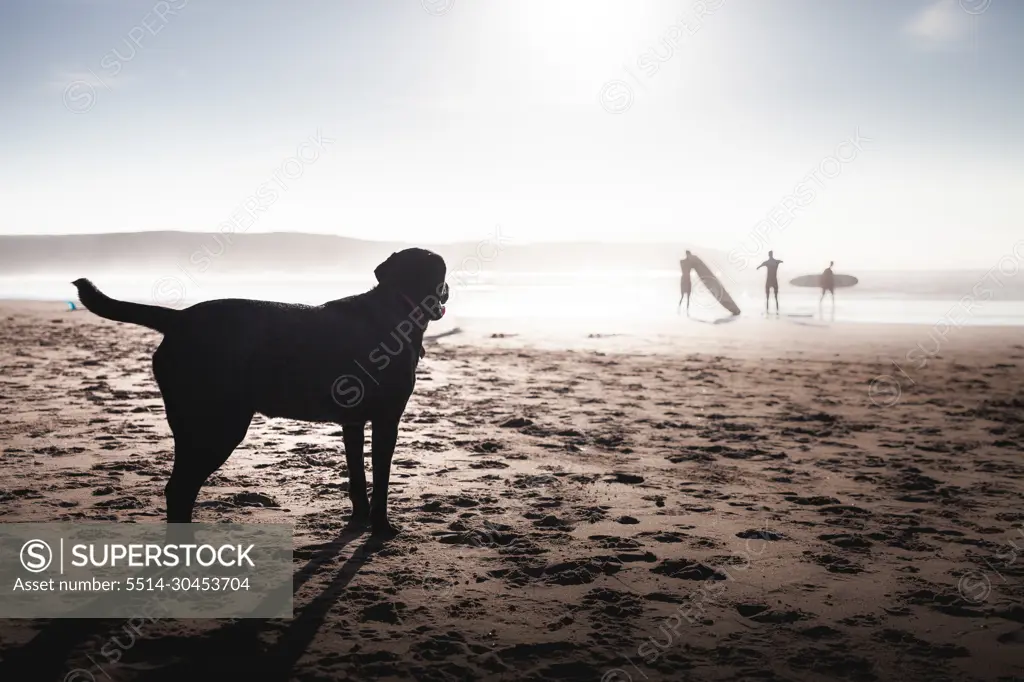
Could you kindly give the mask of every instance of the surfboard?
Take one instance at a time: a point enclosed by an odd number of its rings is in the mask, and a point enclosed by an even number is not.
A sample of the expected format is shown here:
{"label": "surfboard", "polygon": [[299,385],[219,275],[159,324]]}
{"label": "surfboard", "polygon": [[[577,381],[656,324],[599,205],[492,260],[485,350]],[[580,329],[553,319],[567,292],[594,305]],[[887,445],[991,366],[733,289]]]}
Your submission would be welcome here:
{"label": "surfboard", "polygon": [[[821,274],[807,275],[794,278],[788,284],[799,287],[806,287],[821,288]],[[839,274],[834,274],[834,286],[837,288],[854,286],[858,283],[859,279],[851,275]]]}
{"label": "surfboard", "polygon": [[693,262],[692,268],[705,286],[721,305],[734,315],[740,315],[740,309],[721,283],[706,264],[699,258],[691,254],[688,258]]}

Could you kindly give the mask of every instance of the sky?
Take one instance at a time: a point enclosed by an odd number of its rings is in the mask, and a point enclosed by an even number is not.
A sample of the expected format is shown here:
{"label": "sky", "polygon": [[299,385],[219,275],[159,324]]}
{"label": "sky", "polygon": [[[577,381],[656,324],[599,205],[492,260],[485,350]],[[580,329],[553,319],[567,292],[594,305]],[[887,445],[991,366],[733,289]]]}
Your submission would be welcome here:
{"label": "sky", "polygon": [[432,242],[487,240],[497,229],[515,241],[664,241],[703,245],[759,262],[769,248],[783,259],[835,260],[850,267],[990,267],[1023,239],[1024,191],[1024,4],[1009,0],[773,0],[524,0],[264,1],[6,0],[0,7],[0,234],[88,233],[151,230],[309,231],[372,239]]}

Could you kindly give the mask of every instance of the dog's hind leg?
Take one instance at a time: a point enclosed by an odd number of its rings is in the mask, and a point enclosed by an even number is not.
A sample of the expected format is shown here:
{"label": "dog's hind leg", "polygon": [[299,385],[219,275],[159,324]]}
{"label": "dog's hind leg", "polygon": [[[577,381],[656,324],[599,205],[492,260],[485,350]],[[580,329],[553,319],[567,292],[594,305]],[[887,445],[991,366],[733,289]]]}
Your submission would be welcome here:
{"label": "dog's hind leg", "polygon": [[213,411],[200,414],[192,413],[187,416],[168,414],[175,437],[175,459],[171,477],[165,489],[168,523],[189,523],[199,491],[209,476],[224,464],[238,444],[243,440],[252,418],[252,413]]}
{"label": "dog's hind leg", "polygon": [[166,338],[154,355],[153,368],[164,402],[167,420],[174,435],[175,456],[172,474],[165,490],[168,523],[187,523],[191,521],[193,508],[200,489],[208,477],[222,465],[245,436],[254,413],[237,377],[238,370],[226,365],[230,359],[192,352],[186,346],[176,345],[172,339]]}
{"label": "dog's hind leg", "polygon": [[381,537],[393,537],[399,531],[389,523],[387,511],[387,502],[391,463],[397,440],[398,420],[373,420],[372,425],[371,459],[373,468],[372,475],[373,484],[370,515],[372,534]]}
{"label": "dog's hind leg", "polygon": [[345,453],[349,479],[349,494],[353,507],[351,522],[355,524],[364,524],[369,521],[370,506],[367,495],[367,486],[364,462],[364,437],[365,423],[342,424]]}

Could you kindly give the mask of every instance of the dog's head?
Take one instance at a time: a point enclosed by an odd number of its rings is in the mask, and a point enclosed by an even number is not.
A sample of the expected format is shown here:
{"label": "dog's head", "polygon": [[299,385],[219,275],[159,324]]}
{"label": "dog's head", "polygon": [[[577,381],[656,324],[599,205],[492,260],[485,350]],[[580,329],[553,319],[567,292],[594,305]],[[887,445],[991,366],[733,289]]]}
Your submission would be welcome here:
{"label": "dog's head", "polygon": [[410,248],[392,254],[375,269],[374,273],[381,286],[395,289],[401,294],[414,306],[423,310],[431,320],[439,320],[445,313],[444,305],[449,297],[448,286],[445,281],[446,265],[442,257],[426,249]]}

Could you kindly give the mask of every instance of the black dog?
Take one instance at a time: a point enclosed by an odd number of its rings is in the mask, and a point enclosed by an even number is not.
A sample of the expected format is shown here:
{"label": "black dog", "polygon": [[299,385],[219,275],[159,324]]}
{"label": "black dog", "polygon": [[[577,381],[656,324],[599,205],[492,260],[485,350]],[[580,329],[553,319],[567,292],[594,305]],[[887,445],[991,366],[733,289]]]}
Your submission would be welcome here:
{"label": "black dog", "polygon": [[[392,535],[396,532],[387,519],[387,501],[390,469],[400,421],[415,384],[415,370],[423,353],[422,340],[428,321],[441,319],[448,296],[445,261],[437,254],[423,249],[407,249],[393,254],[374,271],[379,285],[367,292],[314,307],[241,299],[212,300],[181,310],[114,300],[103,294],[87,279],[75,280],[82,304],[103,318],[143,325],[165,334],[153,358],[153,366],[175,442],[174,470],[165,489],[168,523],[190,523],[197,494],[207,478],[225,462],[244,437],[254,414],[342,425],[355,523],[370,521],[374,535]],[[363,460],[365,422],[372,422],[373,503],[368,500]]]}

